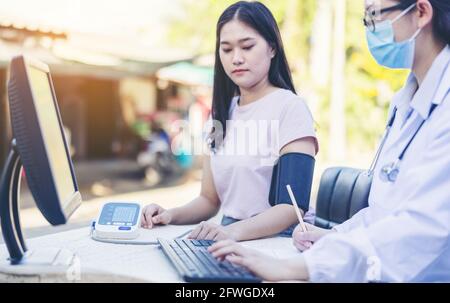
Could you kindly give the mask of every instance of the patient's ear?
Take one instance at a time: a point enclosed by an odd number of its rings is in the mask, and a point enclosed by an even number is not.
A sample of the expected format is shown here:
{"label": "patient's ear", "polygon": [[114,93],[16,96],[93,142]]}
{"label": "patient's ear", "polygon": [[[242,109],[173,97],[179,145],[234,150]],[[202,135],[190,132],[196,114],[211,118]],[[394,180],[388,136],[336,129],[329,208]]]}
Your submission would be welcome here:
{"label": "patient's ear", "polygon": [[271,47],[270,52],[272,60],[276,55],[276,49],[273,47]]}

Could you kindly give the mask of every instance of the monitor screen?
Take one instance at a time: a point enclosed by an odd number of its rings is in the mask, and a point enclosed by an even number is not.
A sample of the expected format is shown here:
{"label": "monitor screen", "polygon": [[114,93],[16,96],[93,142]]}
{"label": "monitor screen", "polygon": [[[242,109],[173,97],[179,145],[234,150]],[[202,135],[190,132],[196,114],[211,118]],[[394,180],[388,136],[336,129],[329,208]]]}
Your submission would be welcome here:
{"label": "monitor screen", "polygon": [[58,120],[58,115],[55,106],[49,77],[47,73],[29,65],[28,72],[29,80],[35,103],[35,107],[49,162],[54,181],[61,206],[64,208],[66,203],[69,203],[75,191],[75,186],[71,175],[71,171],[68,156],[65,149],[64,140]]}

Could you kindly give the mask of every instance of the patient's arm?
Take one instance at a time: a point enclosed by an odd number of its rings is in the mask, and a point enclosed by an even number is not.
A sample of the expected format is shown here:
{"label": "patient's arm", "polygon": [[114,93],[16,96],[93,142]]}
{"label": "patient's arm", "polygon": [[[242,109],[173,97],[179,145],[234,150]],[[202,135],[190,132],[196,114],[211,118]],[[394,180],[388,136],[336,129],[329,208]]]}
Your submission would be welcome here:
{"label": "patient's arm", "polygon": [[[276,205],[265,211],[255,216],[245,220],[239,221],[224,228],[234,235],[234,239],[240,241],[260,238],[273,235],[279,233],[298,222],[293,205],[285,204],[279,204],[281,205]],[[315,156],[316,152],[316,139],[312,137],[306,137],[290,143],[283,147],[280,152],[280,156],[287,153],[302,153]]]}
{"label": "patient's arm", "polygon": [[210,157],[205,155],[203,166],[203,176],[200,195],[187,204],[183,206],[167,210],[156,204],[149,204],[143,209],[142,220],[142,226],[146,228],[152,228],[156,225],[175,224],[181,225],[188,224],[195,224],[213,217],[218,211],[220,207],[220,203],[213,181],[210,165]]}
{"label": "patient's arm", "polygon": [[232,224],[223,228],[229,232],[229,233],[234,235],[233,240],[240,241],[256,239],[277,234],[283,231],[293,224],[298,223],[298,220],[296,216],[295,211],[292,205],[284,204],[279,204],[253,217]]}
{"label": "patient's arm", "polygon": [[177,224],[181,225],[186,224],[195,224],[205,220],[207,220],[216,215],[220,208],[220,201],[216,191],[211,170],[210,161],[210,156],[205,156],[203,160],[203,174],[200,195],[186,205],[176,208],[168,210],[170,212],[172,219],[171,224]]}

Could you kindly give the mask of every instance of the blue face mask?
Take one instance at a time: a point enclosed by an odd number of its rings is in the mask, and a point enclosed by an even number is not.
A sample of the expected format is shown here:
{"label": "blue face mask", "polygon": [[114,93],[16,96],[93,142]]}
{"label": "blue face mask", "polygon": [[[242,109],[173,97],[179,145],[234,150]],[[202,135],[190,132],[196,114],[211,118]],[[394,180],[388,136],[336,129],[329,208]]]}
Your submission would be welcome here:
{"label": "blue face mask", "polygon": [[415,34],[408,40],[401,42],[396,42],[394,35],[393,24],[415,7],[416,4],[413,4],[399,15],[393,20],[387,20],[376,24],[375,30],[374,32],[369,29],[366,29],[366,35],[370,52],[377,62],[381,65],[389,68],[398,69],[412,69],[415,51],[415,40],[421,29],[417,30]]}

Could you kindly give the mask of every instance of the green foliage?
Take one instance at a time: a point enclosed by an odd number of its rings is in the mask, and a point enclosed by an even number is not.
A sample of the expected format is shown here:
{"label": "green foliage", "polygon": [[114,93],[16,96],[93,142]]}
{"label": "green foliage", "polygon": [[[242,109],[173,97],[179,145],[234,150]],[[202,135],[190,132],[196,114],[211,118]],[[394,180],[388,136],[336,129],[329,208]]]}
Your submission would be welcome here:
{"label": "green foliage", "polygon": [[362,21],[363,11],[363,1],[347,0],[347,6],[348,10],[346,42],[347,52],[346,75],[346,110],[347,132],[349,145],[362,152],[367,151],[373,151],[385,126],[387,111],[391,99],[396,91],[400,89],[405,81],[407,75],[407,71],[396,71],[387,69],[378,65],[371,55],[366,44],[365,31]]}

